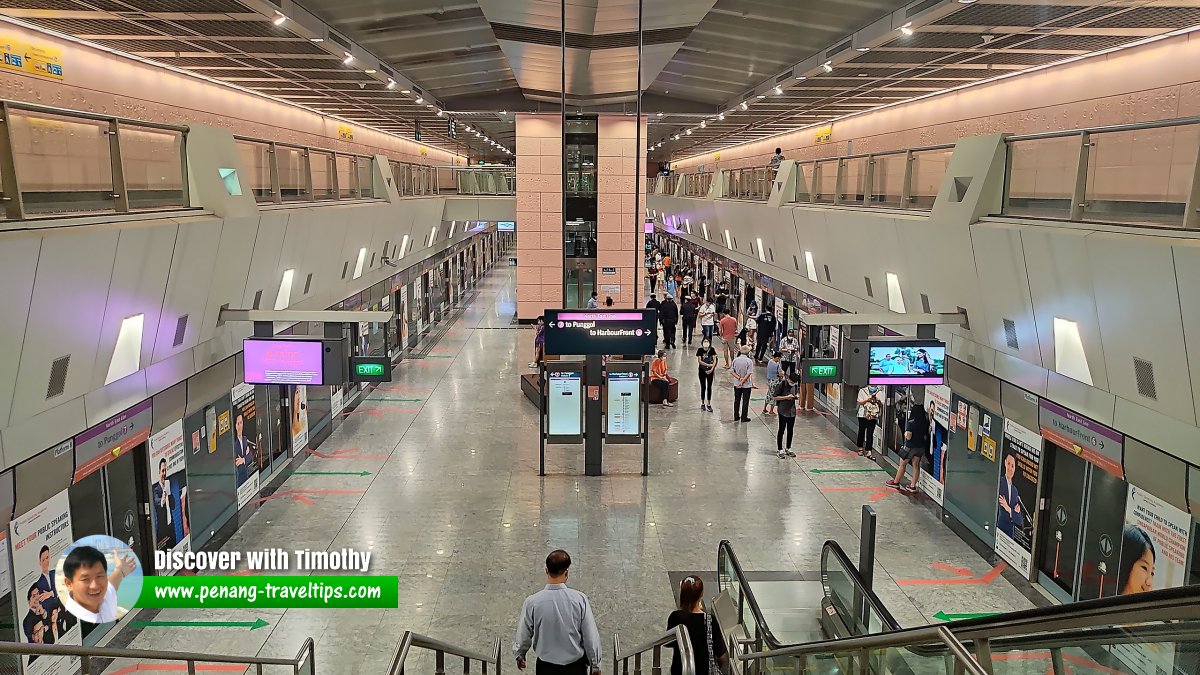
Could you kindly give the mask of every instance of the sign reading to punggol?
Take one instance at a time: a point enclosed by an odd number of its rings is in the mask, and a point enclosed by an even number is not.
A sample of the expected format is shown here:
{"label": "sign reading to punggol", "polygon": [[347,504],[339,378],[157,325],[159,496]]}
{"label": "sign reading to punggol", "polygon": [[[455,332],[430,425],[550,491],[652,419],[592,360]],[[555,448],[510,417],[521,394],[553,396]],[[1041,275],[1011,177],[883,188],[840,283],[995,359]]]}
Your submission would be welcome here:
{"label": "sign reading to punggol", "polygon": [[651,354],[657,341],[656,326],[657,317],[655,310],[636,309],[632,310],[608,311],[545,310],[545,353],[550,355],[625,354]]}

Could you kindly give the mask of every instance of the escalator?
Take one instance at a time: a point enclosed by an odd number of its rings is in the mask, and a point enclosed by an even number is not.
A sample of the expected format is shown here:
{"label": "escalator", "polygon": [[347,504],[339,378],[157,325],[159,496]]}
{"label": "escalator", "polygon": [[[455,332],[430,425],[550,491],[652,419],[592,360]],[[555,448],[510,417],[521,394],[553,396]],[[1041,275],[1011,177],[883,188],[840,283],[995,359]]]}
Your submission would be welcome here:
{"label": "escalator", "polygon": [[[718,547],[718,578],[721,592],[713,607],[738,648],[737,672],[758,675],[768,672],[802,675],[881,674],[1074,675],[1194,675],[1200,672],[1200,586],[1175,588],[911,628],[901,628],[836,541],[827,541],[822,548],[820,579],[787,582],[796,586],[818,583],[822,597],[807,628],[798,628],[799,610],[814,611],[808,591],[790,592],[743,570],[731,545],[725,540]],[[812,625],[820,625],[820,635],[812,638]],[[805,639],[791,640],[803,630],[809,631]],[[800,597],[804,602],[786,602]]]}

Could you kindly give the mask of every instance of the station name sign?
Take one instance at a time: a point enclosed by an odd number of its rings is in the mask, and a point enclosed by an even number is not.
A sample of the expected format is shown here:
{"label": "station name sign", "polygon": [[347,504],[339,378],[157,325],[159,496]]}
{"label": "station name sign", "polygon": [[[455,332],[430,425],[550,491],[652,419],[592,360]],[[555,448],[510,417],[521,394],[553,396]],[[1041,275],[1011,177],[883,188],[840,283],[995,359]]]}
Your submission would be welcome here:
{"label": "station name sign", "polygon": [[545,349],[547,354],[555,355],[624,354],[652,354],[657,340],[657,312],[651,308],[613,311],[545,310]]}

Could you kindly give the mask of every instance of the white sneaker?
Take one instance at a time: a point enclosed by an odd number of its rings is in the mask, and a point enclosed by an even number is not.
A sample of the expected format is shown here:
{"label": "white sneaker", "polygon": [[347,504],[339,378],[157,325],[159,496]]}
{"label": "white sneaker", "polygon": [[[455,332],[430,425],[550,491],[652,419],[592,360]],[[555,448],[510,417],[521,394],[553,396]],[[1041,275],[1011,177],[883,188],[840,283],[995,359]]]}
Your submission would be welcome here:
{"label": "white sneaker", "polygon": [[528,365],[528,367],[532,368],[536,368],[538,366],[537,362],[530,362]]}
{"label": "white sneaker", "polygon": [[779,450],[777,453],[777,457],[783,459],[781,458],[786,458],[787,456],[783,450]]}

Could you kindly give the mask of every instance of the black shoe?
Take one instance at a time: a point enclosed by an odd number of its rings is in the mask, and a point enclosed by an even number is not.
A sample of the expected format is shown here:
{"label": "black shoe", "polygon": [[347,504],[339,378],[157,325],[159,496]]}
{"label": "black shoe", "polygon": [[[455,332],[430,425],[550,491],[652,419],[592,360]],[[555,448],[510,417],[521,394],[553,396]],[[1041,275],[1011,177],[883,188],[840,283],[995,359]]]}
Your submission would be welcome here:
{"label": "black shoe", "polygon": [[742,418],[741,421],[744,422],[751,422],[751,419],[749,418]]}

